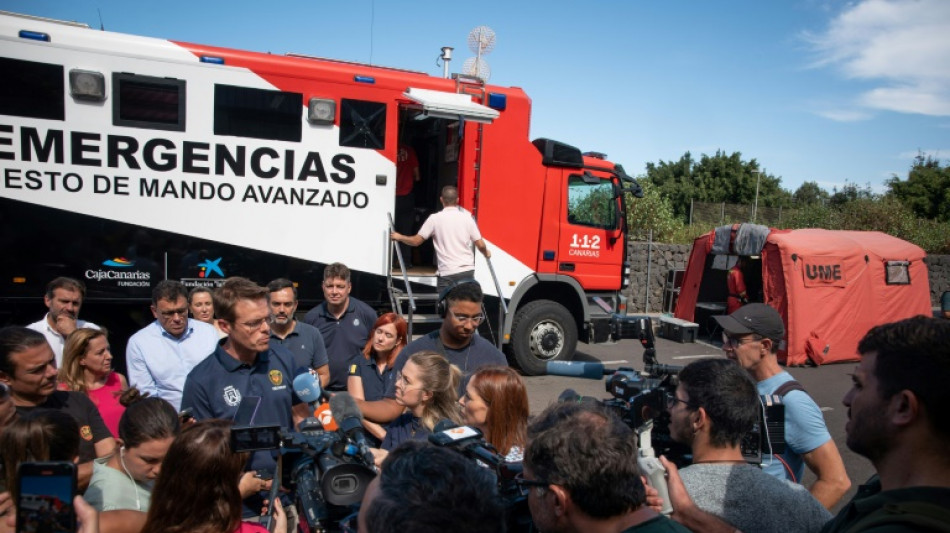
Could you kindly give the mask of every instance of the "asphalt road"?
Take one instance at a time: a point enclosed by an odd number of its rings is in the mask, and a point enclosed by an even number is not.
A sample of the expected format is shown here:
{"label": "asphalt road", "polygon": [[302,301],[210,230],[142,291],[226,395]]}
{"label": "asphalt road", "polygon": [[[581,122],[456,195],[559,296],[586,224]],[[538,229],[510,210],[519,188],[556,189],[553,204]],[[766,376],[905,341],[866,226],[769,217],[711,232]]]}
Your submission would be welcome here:
{"label": "asphalt road", "polygon": [[[845,363],[818,367],[796,368],[786,368],[807,390],[823,411],[828,428],[842,456],[852,487],[834,510],[838,509],[852,497],[858,485],[864,483],[874,472],[872,465],[864,458],[853,453],[846,446],[845,424],[847,420],[847,411],[840,401],[850,387],[851,381],[850,375],[856,363]],[[574,389],[578,394],[600,398],[608,398],[603,379],[599,380],[554,376],[525,377],[532,414],[538,413],[551,403],[557,401],[558,395],[567,388]],[[632,367],[636,370],[643,370],[643,349],[635,339],[612,344],[594,345],[579,344],[575,361],[603,362],[609,368]],[[695,343],[682,344],[657,338],[657,357],[659,363],[683,366],[698,358],[709,357],[723,357],[723,353],[718,346],[706,343],[704,338]],[[810,485],[816,478],[806,469],[805,486]]]}

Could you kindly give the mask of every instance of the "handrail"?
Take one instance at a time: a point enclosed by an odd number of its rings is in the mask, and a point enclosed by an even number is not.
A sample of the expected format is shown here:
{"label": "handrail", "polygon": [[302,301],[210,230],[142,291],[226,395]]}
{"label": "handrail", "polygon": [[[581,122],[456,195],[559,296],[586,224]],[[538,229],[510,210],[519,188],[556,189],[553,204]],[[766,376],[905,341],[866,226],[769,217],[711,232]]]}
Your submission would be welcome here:
{"label": "handrail", "polygon": [[500,350],[502,349],[503,339],[504,323],[508,310],[503,294],[490,258],[486,257],[486,261],[499,299],[498,334],[496,337],[496,347]]}
{"label": "handrail", "polygon": [[[406,289],[409,305],[407,322],[408,329],[407,336],[410,340],[412,336],[413,313],[416,309],[416,307],[410,283],[409,282],[404,260],[402,254],[401,248],[398,241],[390,240],[392,248],[395,250],[402,276]],[[391,213],[387,213],[389,225],[390,233],[395,232],[394,221]],[[391,300],[395,304],[393,297],[393,287],[389,286]],[[402,309],[394,309],[398,313]],[[391,264],[387,265],[391,270]],[[389,277],[391,280],[391,273]]]}

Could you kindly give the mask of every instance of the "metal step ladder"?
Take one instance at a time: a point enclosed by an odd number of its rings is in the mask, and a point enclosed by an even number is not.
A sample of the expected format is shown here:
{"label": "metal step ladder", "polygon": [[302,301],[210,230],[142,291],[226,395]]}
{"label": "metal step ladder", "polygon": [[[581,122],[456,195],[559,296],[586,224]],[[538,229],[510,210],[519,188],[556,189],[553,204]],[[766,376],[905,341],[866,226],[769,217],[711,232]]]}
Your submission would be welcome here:
{"label": "metal step ladder", "polygon": [[[437,274],[433,272],[418,272],[411,274],[407,271],[400,246],[394,241],[390,241],[388,262],[390,266],[387,276],[387,288],[392,309],[407,321],[408,329],[407,336],[412,339],[414,325],[429,324],[441,324],[442,318],[437,311],[439,296],[436,286]],[[503,324],[508,309],[503,297],[499,299],[498,324]],[[501,337],[492,330],[490,321],[486,320],[483,325],[487,323],[493,344],[501,350]],[[502,293],[493,268],[489,259],[488,266],[498,295]],[[413,280],[417,285],[431,286],[432,291],[418,292],[413,290]],[[389,219],[389,230],[394,232],[394,223],[391,213]],[[393,255],[398,260],[398,273],[392,266]],[[487,317],[487,311],[483,301],[481,309],[482,314]],[[419,312],[421,307],[432,311],[428,313]]]}

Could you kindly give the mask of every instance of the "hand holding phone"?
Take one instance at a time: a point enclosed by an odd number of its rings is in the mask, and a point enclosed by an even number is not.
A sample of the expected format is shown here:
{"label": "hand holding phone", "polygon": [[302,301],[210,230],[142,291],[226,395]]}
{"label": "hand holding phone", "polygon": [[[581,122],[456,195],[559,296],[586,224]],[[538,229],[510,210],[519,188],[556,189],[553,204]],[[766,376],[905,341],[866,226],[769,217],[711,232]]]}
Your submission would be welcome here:
{"label": "hand holding phone", "polygon": [[16,531],[26,533],[45,531],[56,533],[75,533],[77,524],[74,501],[77,491],[76,466],[70,462],[26,462],[19,465],[17,475],[17,510]]}

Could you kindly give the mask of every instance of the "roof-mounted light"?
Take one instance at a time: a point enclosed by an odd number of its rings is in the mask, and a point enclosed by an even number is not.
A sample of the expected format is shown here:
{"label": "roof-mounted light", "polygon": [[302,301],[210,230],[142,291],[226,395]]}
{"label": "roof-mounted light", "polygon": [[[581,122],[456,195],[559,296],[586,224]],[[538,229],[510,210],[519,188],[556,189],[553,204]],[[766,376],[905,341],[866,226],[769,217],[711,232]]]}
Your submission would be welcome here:
{"label": "roof-mounted light", "polygon": [[354,77],[354,81],[360,83],[375,84],[375,77],[356,75]]}
{"label": "roof-mounted light", "polygon": [[19,36],[20,38],[36,40],[40,41],[51,42],[49,34],[45,33],[26,30],[19,30]]}
{"label": "roof-mounted light", "polygon": [[215,56],[209,56],[203,55],[205,56],[200,56],[200,62],[212,64],[222,65],[226,64],[224,58]]}

